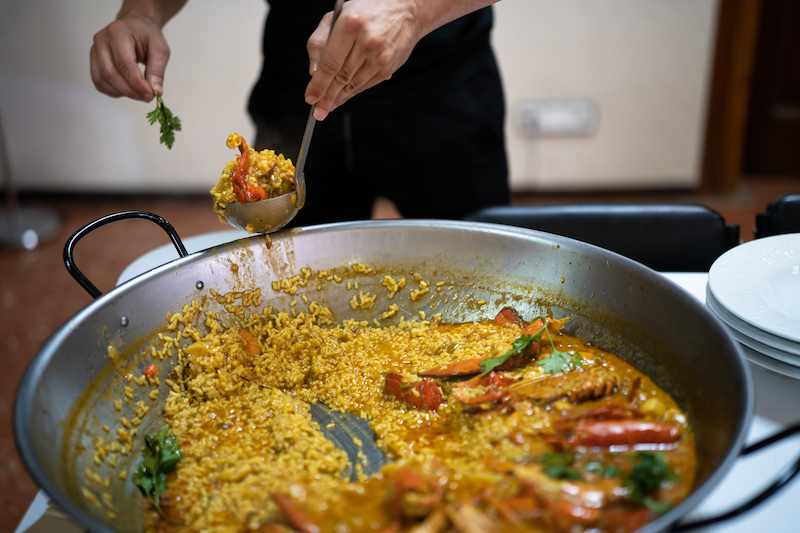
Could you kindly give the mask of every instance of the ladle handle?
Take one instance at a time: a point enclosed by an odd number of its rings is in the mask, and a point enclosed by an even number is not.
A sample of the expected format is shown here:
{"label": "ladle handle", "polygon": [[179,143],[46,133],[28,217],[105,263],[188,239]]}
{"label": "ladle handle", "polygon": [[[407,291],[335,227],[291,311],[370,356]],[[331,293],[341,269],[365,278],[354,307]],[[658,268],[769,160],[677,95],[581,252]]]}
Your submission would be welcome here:
{"label": "ladle handle", "polygon": [[[316,106],[314,103],[311,108],[308,118],[297,160],[297,166],[295,170],[297,192],[295,204],[296,209],[300,209],[304,206],[306,197],[306,188],[304,174],[304,169],[306,158],[306,152],[308,151],[316,121],[314,117],[314,113]],[[332,32],[335,24],[342,10],[344,0],[336,0],[330,27],[329,37]]]}
{"label": "ladle handle", "polygon": [[149,220],[161,226],[170,238],[181,258],[189,255],[179,236],[170,223],[160,216],[150,212],[136,210],[116,213],[105,216],[92,222],[75,232],[68,240],[64,248],[63,257],[67,270],[80,285],[95,299],[103,295],[76,266],[73,255],[75,246],[82,238],[101,226],[120,220],[139,218]]}

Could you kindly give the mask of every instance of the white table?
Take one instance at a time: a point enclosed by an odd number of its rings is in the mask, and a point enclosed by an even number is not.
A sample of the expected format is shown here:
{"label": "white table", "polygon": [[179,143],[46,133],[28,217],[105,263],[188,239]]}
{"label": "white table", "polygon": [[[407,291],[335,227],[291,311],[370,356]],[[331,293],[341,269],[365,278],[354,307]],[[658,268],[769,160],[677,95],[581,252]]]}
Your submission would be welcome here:
{"label": "white table", "polygon": [[[770,484],[778,472],[800,454],[800,436],[795,436],[739,461],[711,495],[685,518],[689,520],[720,514],[745,501]],[[755,389],[755,415],[747,439],[749,444],[777,432],[786,426],[800,420],[800,381],[784,377],[750,363]],[[763,532],[776,533],[800,531],[800,480],[794,479],[787,487],[754,509],[738,517],[716,525],[696,530],[703,533],[744,533]],[[129,266],[121,275],[118,284],[150,269],[177,258],[176,250],[169,244],[150,252]],[[663,273],[667,277],[699,300],[705,302],[706,273]],[[238,231],[227,231],[185,239],[184,244],[190,253],[240,238],[248,234]],[[41,490],[15,532],[33,533],[29,529],[48,509],[48,498]]]}

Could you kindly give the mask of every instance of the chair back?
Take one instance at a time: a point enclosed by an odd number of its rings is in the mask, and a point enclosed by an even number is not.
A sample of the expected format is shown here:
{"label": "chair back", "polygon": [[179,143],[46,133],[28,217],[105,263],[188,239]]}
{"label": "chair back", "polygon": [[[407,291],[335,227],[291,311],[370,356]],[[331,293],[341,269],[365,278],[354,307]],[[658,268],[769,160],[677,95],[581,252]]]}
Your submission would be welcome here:
{"label": "chair back", "polygon": [[705,206],[674,204],[570,204],[566,205],[505,206],[486,208],[470,214],[465,220],[504,224],[538,230],[561,235],[599,246],[618,253],[659,271],[705,272],[717,257],[740,242],[738,225],[727,224],[719,213]]}
{"label": "chair back", "polygon": [[780,197],[770,202],[765,211],[757,214],[754,232],[755,237],[758,238],[775,235],[800,232],[800,193],[795,193]]}

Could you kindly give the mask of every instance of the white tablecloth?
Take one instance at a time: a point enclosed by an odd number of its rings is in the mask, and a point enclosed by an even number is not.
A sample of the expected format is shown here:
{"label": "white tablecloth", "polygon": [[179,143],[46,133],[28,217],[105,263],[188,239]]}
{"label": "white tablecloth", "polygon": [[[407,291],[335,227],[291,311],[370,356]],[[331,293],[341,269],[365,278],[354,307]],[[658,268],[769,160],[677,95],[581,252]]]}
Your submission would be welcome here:
{"label": "white tablecloth", "polygon": [[[800,454],[800,436],[795,436],[739,461],[718,487],[706,500],[687,516],[688,520],[719,514],[744,501],[771,483],[778,472]],[[752,443],[778,431],[787,425],[800,420],[800,381],[778,375],[751,363],[755,394],[755,415],[748,436],[748,443]],[[739,517],[697,531],[708,533],[800,532],[800,480],[794,479],[789,485],[756,508]],[[129,266],[120,277],[118,284],[177,257],[172,245],[166,245],[144,256]],[[705,302],[706,273],[663,273],[666,277],[701,301]],[[245,232],[227,231],[186,239],[184,244],[190,253],[246,236]],[[47,510],[48,498],[41,490],[17,529],[17,533],[26,532]]]}

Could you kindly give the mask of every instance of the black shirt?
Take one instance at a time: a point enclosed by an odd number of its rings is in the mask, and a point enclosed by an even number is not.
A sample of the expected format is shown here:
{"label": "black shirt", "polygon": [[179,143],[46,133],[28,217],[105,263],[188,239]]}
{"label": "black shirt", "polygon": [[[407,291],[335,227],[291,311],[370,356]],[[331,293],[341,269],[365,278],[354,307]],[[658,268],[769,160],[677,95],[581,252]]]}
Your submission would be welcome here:
{"label": "black shirt", "polygon": [[[263,38],[264,63],[260,77],[252,92],[248,108],[255,121],[279,123],[285,120],[280,117],[287,114],[305,118],[308,108],[304,101],[304,92],[310,78],[308,70],[309,65],[306,43],[324,15],[334,7],[331,0],[271,0]],[[348,104],[361,106],[380,105],[396,97],[417,99],[434,92],[450,90],[466,80],[479,66],[469,58],[475,53],[490,46],[490,33],[493,21],[491,8],[487,7],[460,18],[436,30],[419,41],[406,63],[398,69],[392,78],[354,97]]]}

